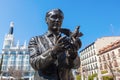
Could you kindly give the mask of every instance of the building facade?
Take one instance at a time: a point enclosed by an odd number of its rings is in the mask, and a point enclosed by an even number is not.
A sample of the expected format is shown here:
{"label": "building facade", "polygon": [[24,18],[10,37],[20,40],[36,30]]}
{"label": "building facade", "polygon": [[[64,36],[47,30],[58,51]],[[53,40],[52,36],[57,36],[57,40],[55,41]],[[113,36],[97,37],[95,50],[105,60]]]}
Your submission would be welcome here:
{"label": "building facade", "polygon": [[33,74],[34,74],[34,70],[32,68],[29,63],[29,55],[28,48],[26,42],[26,40],[23,45],[20,45],[18,40],[17,44],[15,44],[13,32],[14,24],[12,21],[10,24],[10,29],[8,34],[6,35],[5,36],[3,44],[2,52],[3,56],[2,71],[2,76],[8,78],[8,77],[12,77],[12,74],[10,72],[11,68],[13,70],[17,70],[17,71],[22,73],[18,73],[22,75],[18,77],[21,77],[27,80],[32,80]]}
{"label": "building facade", "polygon": [[115,79],[113,80],[119,80],[120,78],[120,40],[118,40],[113,43],[106,46],[99,50],[99,54],[98,55],[100,64],[101,76],[111,76]]}
{"label": "building facade", "polygon": [[98,53],[99,55],[99,50],[106,46],[107,45],[111,44],[117,40],[120,40],[120,37],[118,36],[113,36],[109,37],[103,37],[98,39],[94,42],[89,45],[80,51],[81,66],[82,67],[81,71],[82,75],[81,73],[82,79],[83,80],[86,78],[88,79],[88,76],[90,76],[94,74],[97,74],[99,79],[100,80],[101,80],[101,75],[100,64],[99,59],[98,55],[99,57]]}
{"label": "building facade", "polygon": [[95,48],[95,44],[93,43],[91,44],[84,49],[80,51],[81,67],[82,67],[81,72],[82,80],[86,79],[84,78],[88,79],[88,76],[98,73],[98,67],[97,60],[97,56]]}

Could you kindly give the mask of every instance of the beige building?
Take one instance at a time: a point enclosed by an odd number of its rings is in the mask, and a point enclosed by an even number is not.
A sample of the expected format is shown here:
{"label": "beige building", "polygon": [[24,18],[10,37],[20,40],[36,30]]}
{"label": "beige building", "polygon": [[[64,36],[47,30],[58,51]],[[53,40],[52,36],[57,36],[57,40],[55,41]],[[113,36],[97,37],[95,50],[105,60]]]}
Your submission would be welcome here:
{"label": "beige building", "polygon": [[94,42],[89,45],[80,51],[81,66],[82,67],[81,72],[82,80],[84,80],[86,78],[87,80],[89,75],[98,74],[98,78],[100,79],[101,77],[100,64],[98,54],[99,54],[99,50],[108,45],[113,43],[114,42],[118,40],[120,40],[120,37],[118,36],[113,36],[109,37],[103,37],[98,39]]}
{"label": "beige building", "polygon": [[112,76],[117,79],[119,78],[120,79],[119,75],[120,77],[120,40],[118,40],[114,42],[108,45],[107,45],[101,49],[99,51],[99,55],[98,53],[100,65],[101,75],[102,76]]}

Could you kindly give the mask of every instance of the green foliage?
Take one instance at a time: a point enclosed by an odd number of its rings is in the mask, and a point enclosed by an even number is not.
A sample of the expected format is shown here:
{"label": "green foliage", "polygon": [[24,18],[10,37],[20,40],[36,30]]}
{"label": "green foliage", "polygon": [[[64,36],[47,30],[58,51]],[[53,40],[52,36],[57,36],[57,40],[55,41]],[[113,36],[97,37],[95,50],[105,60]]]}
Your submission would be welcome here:
{"label": "green foliage", "polygon": [[120,69],[118,69],[117,70],[120,74]]}
{"label": "green foliage", "polygon": [[106,70],[102,71],[101,70],[101,74],[104,74],[109,72]]}
{"label": "green foliage", "polygon": [[88,78],[88,80],[94,80],[94,77],[93,77],[89,75]]}
{"label": "green foliage", "polygon": [[103,80],[114,80],[112,76],[103,76]]}
{"label": "green foliage", "polygon": [[80,75],[76,75],[76,80],[81,80],[81,76]]}
{"label": "green foliage", "polygon": [[89,75],[88,78],[88,80],[94,80],[94,77],[97,77],[97,74],[92,74],[94,75]]}
{"label": "green foliage", "polygon": [[98,75],[96,73],[91,76],[96,77],[98,76]]}
{"label": "green foliage", "polygon": [[25,80],[23,79],[18,79],[21,80]]}

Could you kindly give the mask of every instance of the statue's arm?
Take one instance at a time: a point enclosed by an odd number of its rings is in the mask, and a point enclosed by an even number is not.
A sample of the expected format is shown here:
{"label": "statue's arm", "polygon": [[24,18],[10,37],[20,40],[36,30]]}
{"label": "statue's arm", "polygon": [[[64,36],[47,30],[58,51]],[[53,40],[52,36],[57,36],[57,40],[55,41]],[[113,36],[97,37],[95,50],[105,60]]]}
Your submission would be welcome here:
{"label": "statue's arm", "polygon": [[78,56],[74,59],[73,64],[75,65],[72,67],[76,69],[80,67],[80,63],[81,64],[79,55],[76,55]]}
{"label": "statue's arm", "polygon": [[[70,69],[73,68],[71,69],[76,69],[80,67],[80,58],[77,52],[68,51],[67,54],[65,62],[69,69],[70,67]],[[74,55],[69,55],[72,54]],[[74,56],[74,57],[73,58],[73,56]],[[66,67],[66,66],[65,65],[65,67]]]}
{"label": "statue's arm", "polygon": [[72,44],[72,48],[67,51],[67,54],[70,55],[66,58],[68,58],[68,64],[69,64],[71,68],[79,68],[80,66],[80,58],[78,54],[78,50],[80,49],[82,44],[80,39],[78,38],[77,37],[73,45]]}
{"label": "statue's arm", "polygon": [[30,53],[30,63],[32,67],[36,70],[43,69],[52,63],[56,60],[54,57],[53,55],[52,57],[52,51],[53,50],[49,49],[42,53],[42,51],[40,47],[38,47],[38,43],[39,44],[36,40],[36,37],[32,37],[34,38],[31,38],[30,43],[29,41],[28,49]]}

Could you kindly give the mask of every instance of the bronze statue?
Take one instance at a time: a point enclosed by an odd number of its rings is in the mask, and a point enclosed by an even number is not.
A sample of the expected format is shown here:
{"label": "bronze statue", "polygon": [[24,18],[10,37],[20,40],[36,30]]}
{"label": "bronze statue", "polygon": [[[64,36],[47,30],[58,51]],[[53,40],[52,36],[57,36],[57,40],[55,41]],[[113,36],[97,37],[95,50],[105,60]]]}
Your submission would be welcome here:
{"label": "bronze statue", "polygon": [[40,36],[36,36],[30,39],[29,46],[28,46],[30,53],[30,63],[31,65],[35,70],[34,80],[74,80],[71,69],[74,69],[79,67],[80,65],[80,59],[78,55],[78,51],[81,46],[81,40],[78,38],[83,35],[81,34],[83,33],[79,32],[79,26],[76,28],[74,32],[72,32],[68,29],[62,28],[61,27],[64,17],[63,12],[59,9],[53,9],[46,13],[46,22],[48,26],[48,31],[44,34]]}

